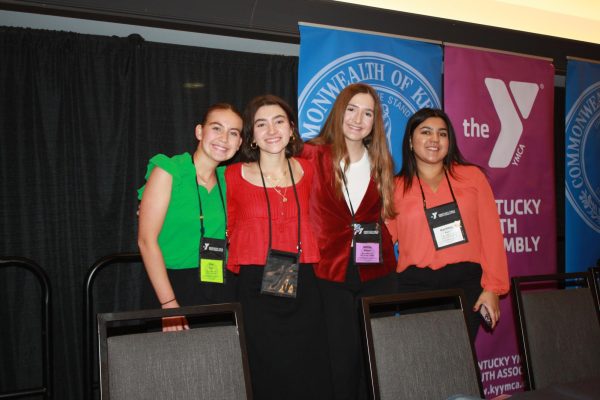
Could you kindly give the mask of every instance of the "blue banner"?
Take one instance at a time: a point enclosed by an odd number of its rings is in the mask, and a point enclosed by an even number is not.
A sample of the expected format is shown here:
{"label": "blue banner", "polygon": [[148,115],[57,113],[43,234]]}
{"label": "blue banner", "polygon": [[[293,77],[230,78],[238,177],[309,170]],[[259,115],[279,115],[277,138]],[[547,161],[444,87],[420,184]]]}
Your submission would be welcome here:
{"label": "blue banner", "polygon": [[337,96],[342,89],[349,84],[359,82],[368,84],[378,91],[382,105],[384,122],[389,146],[398,172],[401,166],[401,144],[407,119],[417,110],[424,107],[441,107],[442,50],[440,45],[380,35],[300,24],[301,39],[299,69],[298,105],[299,129],[302,139],[307,140],[317,136]]}
{"label": "blue banner", "polygon": [[566,94],[565,143],[565,238],[566,272],[584,271],[595,265],[600,258],[600,63],[569,60],[567,66]]}

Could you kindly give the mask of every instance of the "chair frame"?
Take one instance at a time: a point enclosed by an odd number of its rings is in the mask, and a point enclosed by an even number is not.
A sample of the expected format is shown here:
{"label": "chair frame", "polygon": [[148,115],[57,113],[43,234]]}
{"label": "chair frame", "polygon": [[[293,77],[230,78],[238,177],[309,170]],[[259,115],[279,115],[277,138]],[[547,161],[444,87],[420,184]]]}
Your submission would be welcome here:
{"label": "chair frame", "polygon": [[[535,390],[536,386],[531,367],[531,360],[530,347],[523,308],[522,284],[533,283],[547,283],[556,282],[561,285],[555,290],[564,290],[565,287],[573,286],[578,287],[587,287],[592,292],[593,289],[591,285],[592,275],[587,272],[575,272],[571,273],[562,273],[542,275],[519,276],[512,278],[511,290],[514,303],[517,334],[519,334],[519,344],[522,356],[521,361],[525,383],[525,390]],[[600,322],[600,312],[596,307],[596,314]],[[572,283],[575,280],[586,284],[585,285]],[[591,292],[592,300],[594,300],[594,294]]]}
{"label": "chair frame", "polygon": [[[165,317],[182,316],[207,316],[231,314],[238,329],[238,335],[242,354],[241,354],[246,396],[247,400],[252,400],[252,391],[250,373],[247,354],[242,311],[242,306],[238,303],[225,303],[221,304],[188,306],[179,308],[146,310],[121,312],[115,313],[99,313],[97,317],[98,323],[98,346],[100,366],[100,392],[102,400],[110,400],[108,369],[108,349],[106,344],[108,336],[108,328],[115,323],[120,321],[137,320],[157,320]],[[201,327],[191,329],[203,329]]]}
{"label": "chair frame", "polygon": [[140,252],[136,253],[117,253],[105,256],[96,261],[88,270],[84,279],[83,314],[83,361],[84,387],[85,396],[90,400],[94,400],[94,390],[98,384],[93,366],[95,347],[95,340],[97,337],[96,317],[94,311],[95,303],[93,293],[94,282],[102,270],[113,264],[122,263],[143,263]]}
{"label": "chair frame", "polygon": [[472,359],[475,367],[480,396],[483,398],[484,395],[480,372],[477,364],[477,360],[473,341],[468,332],[465,310],[466,302],[463,289],[447,289],[443,290],[413,292],[376,296],[366,297],[362,298],[362,310],[364,334],[366,339],[367,355],[367,359],[370,381],[371,397],[375,400],[380,400],[380,391],[375,354],[373,335],[371,325],[371,308],[374,306],[413,303],[418,303],[419,301],[439,299],[458,299],[465,324],[465,329],[469,335],[469,339]]}
{"label": "chair frame", "polygon": [[600,265],[597,266],[589,268],[589,273],[591,274],[593,291],[595,296],[596,304],[597,308],[600,313]]}
{"label": "chair frame", "polygon": [[11,392],[0,393],[0,399],[13,399],[28,396],[42,395],[47,400],[52,398],[53,370],[53,348],[52,321],[51,285],[47,273],[37,263],[32,260],[22,257],[5,256],[7,257],[0,257],[0,268],[7,267],[15,267],[25,269],[31,272],[37,280],[40,286],[41,292],[41,299],[40,303],[41,315],[41,337],[42,359],[42,386],[40,387],[23,389]]}

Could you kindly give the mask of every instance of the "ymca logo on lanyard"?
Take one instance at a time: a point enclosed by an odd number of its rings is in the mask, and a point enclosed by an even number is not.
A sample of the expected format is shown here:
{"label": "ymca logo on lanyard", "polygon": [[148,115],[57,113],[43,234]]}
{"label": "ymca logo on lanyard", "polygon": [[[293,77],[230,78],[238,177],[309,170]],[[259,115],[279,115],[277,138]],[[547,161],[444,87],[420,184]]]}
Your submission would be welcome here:
{"label": "ymca logo on lanyard", "polygon": [[438,250],[468,242],[466,233],[457,202],[455,197],[446,171],[444,169],[444,173],[449,186],[453,201],[436,207],[427,208],[426,201],[422,186],[417,173],[417,176],[422,196],[425,214],[436,250]]}

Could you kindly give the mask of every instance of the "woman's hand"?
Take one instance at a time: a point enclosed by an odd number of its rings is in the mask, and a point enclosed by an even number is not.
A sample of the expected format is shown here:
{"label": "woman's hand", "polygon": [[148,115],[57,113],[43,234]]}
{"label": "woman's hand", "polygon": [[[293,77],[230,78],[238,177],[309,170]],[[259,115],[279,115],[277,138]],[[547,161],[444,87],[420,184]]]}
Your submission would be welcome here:
{"label": "woman's hand", "polygon": [[473,308],[473,312],[479,312],[481,306],[485,305],[489,313],[492,322],[491,327],[493,330],[500,318],[499,296],[495,293],[487,290],[483,290]]}
{"label": "woman's hand", "polygon": [[[163,332],[172,331],[177,331],[188,330],[189,326],[187,321],[185,317],[181,316],[175,316],[173,317],[166,317],[162,318]],[[163,305],[162,308],[165,309],[175,308],[179,308],[179,304],[175,299],[173,301]]]}

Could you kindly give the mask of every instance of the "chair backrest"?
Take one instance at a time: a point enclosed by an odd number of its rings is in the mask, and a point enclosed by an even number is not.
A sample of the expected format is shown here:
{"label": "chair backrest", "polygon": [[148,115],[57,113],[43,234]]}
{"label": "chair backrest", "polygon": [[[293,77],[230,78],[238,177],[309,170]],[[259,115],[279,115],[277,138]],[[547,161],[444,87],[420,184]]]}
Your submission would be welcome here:
{"label": "chair backrest", "polygon": [[[368,365],[373,399],[417,399],[422,400],[447,398],[452,395],[459,394],[478,396],[483,395],[475,354],[468,332],[464,310],[465,299],[462,290],[441,290],[443,291],[420,292],[368,297],[362,299],[363,316],[365,337],[368,351]],[[403,308],[423,305],[431,300],[449,300],[453,308],[414,313],[396,312],[394,307],[399,305]]]}
{"label": "chair backrest", "polygon": [[[135,264],[143,265],[140,253],[116,253],[102,257],[92,264],[88,270],[84,279],[83,300],[83,363],[84,369],[83,373],[85,398],[88,400],[93,400],[98,398],[98,372],[95,367],[97,366],[97,336],[96,315],[98,308],[102,309],[104,307],[98,307],[98,300],[94,293],[99,290],[94,290],[100,276],[109,274],[102,274],[107,268],[116,269],[125,264],[129,269]],[[116,305],[111,303],[109,309],[104,308],[103,311],[116,311]],[[110,284],[117,286],[112,278]],[[131,298],[131,292],[127,292],[127,297]]]}
{"label": "chair backrest", "polygon": [[517,326],[522,354],[521,360],[527,387],[531,389],[541,389],[552,384],[567,383],[597,376],[600,369],[600,323],[591,288],[591,276],[587,273],[567,273],[561,274],[514,277],[512,281],[512,289],[516,311]]}
{"label": "chair backrest", "polygon": [[[32,396],[43,396],[44,399],[52,399],[53,367],[52,339],[51,288],[48,276],[44,270],[35,262],[29,259],[22,257],[17,257],[7,256],[5,257],[0,257],[0,268],[11,267],[27,270],[31,273],[39,284],[40,288],[40,300],[41,354],[41,360],[42,382],[40,386],[20,389],[9,392],[0,393],[0,398],[5,399],[11,399],[22,398],[27,395]],[[10,368],[10,364],[6,366],[3,359],[3,368]],[[26,322],[27,318],[21,319]],[[3,319],[3,323],[7,323]]]}
{"label": "chair backrest", "polygon": [[[184,307],[176,309],[154,310],[98,314],[100,364],[101,400],[183,399],[251,399],[252,397],[241,311],[241,306],[237,303]],[[144,322],[174,315],[187,316],[191,330],[172,332],[148,332],[143,330]],[[111,325],[126,321],[140,321],[139,330],[129,328],[124,333],[121,328],[118,336],[111,336]]]}

